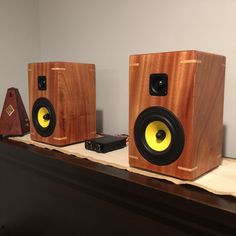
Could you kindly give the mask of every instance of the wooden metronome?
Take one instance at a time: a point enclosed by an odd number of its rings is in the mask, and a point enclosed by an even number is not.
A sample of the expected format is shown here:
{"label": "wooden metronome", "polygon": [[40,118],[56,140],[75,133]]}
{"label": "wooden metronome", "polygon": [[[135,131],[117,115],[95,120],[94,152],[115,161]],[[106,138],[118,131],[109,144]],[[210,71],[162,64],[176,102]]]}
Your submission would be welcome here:
{"label": "wooden metronome", "polygon": [[74,63],[64,62],[45,62],[40,63],[32,63],[28,65],[29,93],[30,118],[31,122],[30,132],[32,140],[57,146],[61,146],[84,141],[87,139],[95,138],[96,134],[96,98],[95,75],[95,65],[93,64]]}
{"label": "wooden metronome", "polygon": [[176,177],[183,179],[194,179],[212,169],[218,166],[221,162],[223,119],[224,84],[225,74],[225,57],[217,55],[191,50],[193,51],[185,51],[136,55],[130,56],[129,105],[129,162],[131,166]]}
{"label": "wooden metronome", "polygon": [[1,115],[0,122],[0,135],[5,136],[21,136],[29,132],[30,127],[29,123],[29,119],[19,92],[18,89],[14,88],[9,88],[6,95],[4,104]]}

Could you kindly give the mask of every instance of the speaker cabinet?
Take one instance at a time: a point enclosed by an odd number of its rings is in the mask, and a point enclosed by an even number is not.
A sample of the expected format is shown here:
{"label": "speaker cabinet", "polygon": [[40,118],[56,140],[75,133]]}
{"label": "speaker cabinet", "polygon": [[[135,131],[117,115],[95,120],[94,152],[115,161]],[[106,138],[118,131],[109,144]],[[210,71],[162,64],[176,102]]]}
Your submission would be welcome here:
{"label": "speaker cabinet", "polygon": [[96,136],[96,107],[95,76],[95,64],[88,64],[61,62],[46,62],[44,63],[33,63],[28,65],[29,93],[29,99],[31,126],[30,125],[31,139],[36,141],[58,146],[62,146],[86,140]]}
{"label": "speaker cabinet", "polygon": [[212,169],[218,166],[221,162],[223,118],[224,79],[225,73],[225,57],[193,50],[191,51],[185,51],[136,55],[130,56],[129,93],[129,133],[130,137],[129,150],[129,160],[130,166],[152,171],[184,179],[194,179]]}

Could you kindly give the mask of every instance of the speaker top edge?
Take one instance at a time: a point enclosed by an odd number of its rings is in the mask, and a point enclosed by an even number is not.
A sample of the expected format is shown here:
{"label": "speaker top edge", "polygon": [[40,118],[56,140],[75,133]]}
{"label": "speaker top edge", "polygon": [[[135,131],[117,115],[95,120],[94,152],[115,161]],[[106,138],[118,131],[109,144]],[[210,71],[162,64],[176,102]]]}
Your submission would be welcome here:
{"label": "speaker top edge", "polygon": [[217,56],[224,56],[222,55],[209,52],[207,52],[196,50],[192,49],[194,50],[183,50],[171,51],[161,52],[157,52],[143,53],[130,55],[130,58],[135,57],[144,56],[153,55],[170,54],[192,54],[192,55],[197,57],[199,53],[212,55]]}
{"label": "speaker top edge", "polygon": [[74,65],[86,65],[95,66],[95,64],[93,63],[88,63],[74,62],[58,61],[48,61],[46,62],[36,62],[28,63],[28,66],[41,65],[39,64],[44,65],[48,64],[51,65],[55,65],[59,64],[59,65],[63,64]]}

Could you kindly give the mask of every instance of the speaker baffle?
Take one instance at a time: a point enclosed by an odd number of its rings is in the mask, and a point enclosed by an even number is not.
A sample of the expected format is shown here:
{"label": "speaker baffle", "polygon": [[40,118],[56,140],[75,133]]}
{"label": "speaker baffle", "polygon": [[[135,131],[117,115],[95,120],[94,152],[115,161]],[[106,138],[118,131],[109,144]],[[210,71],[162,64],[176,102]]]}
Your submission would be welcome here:
{"label": "speaker baffle", "polygon": [[177,160],[180,156],[182,152],[184,145],[184,133],[183,128],[180,122],[176,116],[170,111],[162,107],[155,106],[157,107],[151,107],[146,109],[140,113],[136,120],[134,128],[134,137],[136,146],[141,155],[148,161],[154,164],[159,165],[167,165]]}
{"label": "speaker baffle", "polygon": [[33,106],[32,112],[32,116],[33,124],[36,130],[41,136],[46,137],[50,136],[54,131],[56,124],[56,115],[53,106],[48,99],[44,98],[41,97],[36,100]]}

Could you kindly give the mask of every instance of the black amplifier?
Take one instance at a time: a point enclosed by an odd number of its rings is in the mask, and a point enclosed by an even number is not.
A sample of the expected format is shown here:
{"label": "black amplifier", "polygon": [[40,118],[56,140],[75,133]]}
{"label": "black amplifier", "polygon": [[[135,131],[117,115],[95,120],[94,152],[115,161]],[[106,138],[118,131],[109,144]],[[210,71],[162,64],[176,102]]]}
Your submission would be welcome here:
{"label": "black amplifier", "polygon": [[88,140],[85,141],[85,148],[89,150],[95,151],[99,153],[104,153],[119,149],[120,149],[126,146],[126,141],[127,137],[113,136],[106,136],[102,137],[99,137],[94,139]]}

